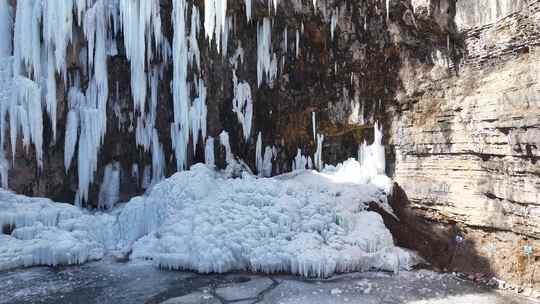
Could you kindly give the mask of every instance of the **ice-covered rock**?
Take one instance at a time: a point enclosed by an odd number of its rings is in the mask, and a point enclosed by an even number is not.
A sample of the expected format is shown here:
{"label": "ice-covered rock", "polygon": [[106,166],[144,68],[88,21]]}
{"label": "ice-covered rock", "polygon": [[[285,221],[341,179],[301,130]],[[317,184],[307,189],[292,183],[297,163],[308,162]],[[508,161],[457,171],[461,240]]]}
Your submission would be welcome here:
{"label": "ice-covered rock", "polygon": [[137,197],[107,213],[91,213],[67,204],[54,203],[47,199],[32,199],[4,191],[0,192],[0,225],[8,225],[14,229],[10,235],[2,235],[0,250],[0,268],[36,265],[74,264],[100,258],[109,253],[131,253],[130,259],[152,259],[158,266],[174,269],[187,269],[205,273],[244,270],[266,272],[288,272],[305,276],[325,277],[338,272],[378,269],[395,271],[409,268],[412,262],[410,253],[395,246],[392,236],[378,213],[367,211],[368,204],[374,202],[391,212],[386,200],[387,193],[379,187],[354,176],[354,171],[360,167],[357,161],[350,160],[331,171],[321,173],[309,170],[295,172],[271,178],[257,178],[245,171],[240,178],[229,178],[226,172],[219,172],[206,165],[197,164],[188,171],[178,173],[152,187],[144,197]]}
{"label": "ice-covered rock", "polygon": [[10,235],[0,233],[0,270],[23,266],[46,265],[63,265],[80,264],[92,260],[102,259],[107,248],[111,248],[111,231],[110,227],[114,221],[114,216],[104,214],[97,217],[68,204],[54,203],[48,199],[38,198],[30,198],[20,195],[16,195],[0,189],[0,226],[4,232],[11,231]]}

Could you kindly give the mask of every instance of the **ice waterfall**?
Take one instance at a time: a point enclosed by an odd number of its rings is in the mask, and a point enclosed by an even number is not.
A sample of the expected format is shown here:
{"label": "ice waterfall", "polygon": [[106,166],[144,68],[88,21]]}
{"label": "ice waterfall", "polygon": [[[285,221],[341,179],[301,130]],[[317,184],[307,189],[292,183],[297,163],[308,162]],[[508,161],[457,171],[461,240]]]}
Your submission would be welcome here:
{"label": "ice waterfall", "polygon": [[[128,61],[130,75],[129,86],[133,107],[131,132],[137,145],[150,156],[151,169],[140,165],[148,184],[155,184],[164,178],[170,149],[179,172],[190,167],[190,146],[196,154],[198,146],[204,152],[204,159],[209,164],[214,164],[214,139],[207,134],[207,76],[201,67],[201,48],[205,46],[216,50],[226,59],[227,49],[235,45],[236,51],[230,61],[233,73],[233,112],[242,128],[244,143],[256,143],[256,171],[263,176],[272,176],[272,160],[276,158],[275,146],[262,144],[260,136],[255,142],[254,137],[260,132],[253,127],[256,90],[265,85],[272,87],[280,71],[279,65],[283,71],[289,46],[297,58],[300,54],[300,39],[304,32],[303,23],[286,28],[278,35],[273,35],[274,14],[278,14],[279,1],[267,0],[269,14],[253,24],[256,37],[257,87],[236,74],[240,62],[244,63],[244,51],[240,40],[229,44],[229,38],[233,36],[236,22],[255,22],[253,0],[244,0],[245,19],[239,21],[228,14],[227,1],[206,0],[202,3],[183,0],[172,0],[172,40],[164,33],[163,10],[159,0],[77,0],[52,1],[44,0],[20,0],[11,8],[12,1],[0,0],[0,36],[8,38],[0,40],[0,115],[0,141],[3,145],[9,139],[13,160],[20,141],[25,151],[34,153],[39,171],[44,167],[44,151],[46,127],[50,125],[53,141],[59,138],[63,139],[65,173],[76,170],[78,187],[77,198],[80,205],[88,200],[91,186],[95,180],[100,161],[100,153],[108,132],[107,119],[108,104],[115,94],[109,79],[110,60],[122,52]],[[172,117],[169,130],[170,144],[158,130],[158,105],[164,79],[172,79]],[[313,113],[313,138],[316,149],[308,155],[301,148],[292,164],[293,169],[324,169],[322,155],[324,135],[317,133]],[[333,40],[340,16],[340,9],[334,8],[327,14],[323,5],[313,1],[313,8],[320,11],[330,26]],[[227,129],[218,135],[220,144],[225,147],[227,162],[234,160]],[[0,174],[3,186],[7,186],[7,172],[10,162],[2,157]],[[58,101],[63,95],[66,101],[65,112],[61,116]],[[58,117],[63,117],[64,134],[57,134]],[[361,155],[378,155],[374,148],[365,148]],[[166,75],[168,64],[172,65],[172,75]],[[384,167],[381,160],[377,157],[377,168]],[[295,7],[304,5],[299,1],[295,0]],[[288,36],[296,43],[288,43]],[[81,69],[70,69],[73,65]]]}

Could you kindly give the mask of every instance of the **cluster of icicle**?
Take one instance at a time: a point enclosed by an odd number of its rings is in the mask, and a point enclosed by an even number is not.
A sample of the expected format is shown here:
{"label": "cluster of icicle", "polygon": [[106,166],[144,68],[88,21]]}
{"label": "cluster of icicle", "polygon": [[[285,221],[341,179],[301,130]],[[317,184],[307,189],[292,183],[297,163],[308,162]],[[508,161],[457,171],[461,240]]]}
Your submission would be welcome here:
{"label": "cluster of icicle", "polygon": [[297,153],[291,165],[293,171],[303,170],[307,169],[311,169],[324,170],[324,163],[322,157],[322,152],[324,139],[324,135],[317,132],[316,112],[312,112],[312,133],[314,141],[316,144],[316,150],[313,156],[313,158],[309,155],[303,155],[301,149],[297,149]]}
{"label": "cluster of icicle", "polygon": [[[51,122],[53,139],[56,140],[58,78],[63,83],[68,106],[64,147],[64,163],[66,172],[71,166],[72,160],[77,152],[78,185],[77,201],[81,202],[88,199],[88,192],[98,166],[98,154],[107,131],[107,103],[110,95],[107,62],[108,57],[117,55],[117,37],[122,34],[126,56],[130,63],[131,90],[137,124],[135,132],[136,142],[152,155],[152,181],[163,179],[165,162],[162,148],[155,125],[159,83],[163,78],[163,68],[172,57],[174,66],[173,90],[174,100],[174,122],[171,128],[178,169],[186,168],[186,154],[189,132],[196,140],[201,132],[202,138],[206,139],[206,88],[202,78],[192,84],[186,81],[188,65],[200,67],[200,56],[197,41],[199,30],[199,13],[197,7],[188,8],[185,0],[173,0],[175,33],[172,47],[162,33],[159,1],[117,0],[65,0],[61,1],[29,0],[18,1],[15,9],[9,6],[7,0],[0,0],[0,33],[3,38],[0,44],[1,116],[10,120],[0,119],[1,144],[5,141],[5,129],[9,127],[12,152],[14,158],[20,131],[26,151],[33,144],[39,170],[43,167],[43,118],[42,104]],[[85,41],[84,47],[75,54],[68,54],[68,46],[78,41]],[[77,66],[83,67],[80,71],[67,72],[68,59],[76,61]],[[187,36],[185,16],[189,8],[191,13],[191,30]],[[198,96],[188,96],[191,86],[195,87]],[[7,174],[2,174],[2,179],[7,178]],[[7,167],[2,161],[1,168]]]}
{"label": "cluster of icicle", "polygon": [[374,127],[374,142],[369,146],[365,140],[358,148],[358,160],[360,164],[363,168],[369,168],[370,174],[375,175],[380,174],[384,174],[386,165],[385,158],[385,151],[384,146],[382,142],[383,134],[382,130],[382,126],[379,126],[378,122],[375,122]]}
{"label": "cluster of icicle", "polygon": [[[163,68],[173,56],[175,70],[173,82],[175,119],[171,131],[179,169],[186,168],[185,157],[189,132],[197,139],[200,130],[204,141],[206,134],[206,90],[203,79],[189,85],[186,80],[188,65],[200,67],[200,58],[197,40],[199,28],[199,15],[197,6],[191,7],[192,24],[190,35],[186,36],[184,15],[188,9],[184,0],[173,0],[175,15],[175,36],[172,48],[162,33],[159,1],[110,0],[65,0],[61,1],[29,0],[18,1],[15,9],[9,6],[7,0],[0,0],[0,32],[3,38],[0,44],[1,116],[10,120],[0,119],[1,144],[5,143],[5,130],[9,126],[12,152],[14,158],[20,131],[23,145],[27,149],[33,144],[39,171],[43,166],[43,118],[42,103],[51,123],[53,137],[56,141],[58,79],[62,82],[68,105],[64,147],[64,163],[66,171],[71,167],[73,157],[77,154],[78,184],[77,200],[81,202],[88,199],[88,192],[98,166],[98,154],[107,131],[107,103],[110,95],[107,62],[108,58],[117,55],[117,37],[122,34],[126,56],[130,63],[131,90],[137,124],[135,132],[136,142],[152,155],[152,177],[155,182],[164,177],[164,159],[162,146],[155,127],[158,85],[163,78]],[[68,46],[78,41],[86,41],[83,48],[68,53]],[[67,72],[68,60],[74,60],[81,70]],[[192,84],[198,94],[191,100],[188,93]],[[171,56],[173,50],[179,55]]]}
{"label": "cluster of icicle", "polygon": [[[98,167],[99,152],[107,132],[107,103],[114,95],[109,87],[107,60],[116,55],[123,36],[123,48],[130,65],[130,81],[134,113],[136,143],[152,156],[151,170],[144,169],[146,183],[154,183],[164,178],[165,157],[156,126],[159,83],[164,79],[164,67],[172,62],[173,121],[170,127],[171,143],[178,170],[188,169],[188,147],[190,138],[194,149],[199,145],[205,148],[205,161],[213,163],[214,139],[207,134],[206,84],[201,69],[201,58],[199,44],[204,28],[204,36],[225,58],[229,45],[229,35],[234,24],[232,16],[227,16],[227,0],[205,0],[203,15],[198,6],[185,0],[172,0],[173,39],[169,41],[162,32],[162,18],[159,0],[18,0],[14,9],[8,0],[0,0],[0,143],[4,148],[8,129],[12,156],[14,160],[19,139],[27,152],[33,145],[38,171],[43,169],[44,119],[50,119],[53,142],[57,137],[57,95],[64,94],[67,98],[67,114],[65,120],[64,162],[66,173],[72,166],[76,157],[78,184],[77,201],[81,204],[88,199],[88,193]],[[289,49],[287,27],[284,32],[281,52],[274,51],[272,41],[273,17],[266,17],[257,22],[257,86],[261,87],[264,83],[271,87],[278,74],[278,61],[283,69]],[[243,129],[244,140],[248,143],[252,132],[253,102],[250,84],[234,71],[234,92],[233,109]],[[312,161],[300,154],[295,161],[295,168],[308,167],[322,168],[321,152],[324,135],[314,134],[318,150]],[[275,149],[259,147],[257,159],[257,171],[266,176],[271,174],[271,159],[275,157]],[[341,10],[336,8],[329,12],[321,5],[324,18],[329,21],[333,38]],[[0,150],[0,171],[2,187],[7,187],[7,173],[9,163]],[[245,55],[238,41],[237,51],[230,60],[235,69]],[[303,31],[303,23],[296,31],[294,52],[297,58],[300,54],[300,35]],[[252,22],[252,0],[244,0],[247,22]],[[279,0],[268,0],[268,10],[277,13]],[[294,9],[303,7],[301,0],[292,0]],[[228,148],[227,157],[232,158],[229,143],[221,142]],[[221,141],[229,140],[226,131],[220,137]],[[79,50],[72,45],[84,45]],[[77,65],[80,69],[67,69]]]}

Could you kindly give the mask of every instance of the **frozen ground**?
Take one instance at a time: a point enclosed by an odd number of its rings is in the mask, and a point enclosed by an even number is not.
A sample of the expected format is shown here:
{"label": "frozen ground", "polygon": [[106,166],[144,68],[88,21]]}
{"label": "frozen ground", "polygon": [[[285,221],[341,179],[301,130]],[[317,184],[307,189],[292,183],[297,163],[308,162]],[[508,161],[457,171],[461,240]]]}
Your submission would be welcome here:
{"label": "frozen ground", "polygon": [[438,304],[533,304],[538,302],[512,294],[506,294],[486,289],[446,274],[439,274],[428,271],[401,272],[395,275],[390,273],[354,273],[336,276],[326,280],[304,280],[297,277],[281,275],[270,276],[241,273],[214,275],[204,275],[186,272],[160,270],[143,261],[124,263],[118,263],[106,260],[77,266],[54,268],[38,267],[0,272],[0,304],[45,303],[65,304],[70,303],[84,304],[165,303],[169,304],[202,303],[230,304],[237,303],[296,303],[300,304],[323,303],[345,303],[380,304],[385,303]]}

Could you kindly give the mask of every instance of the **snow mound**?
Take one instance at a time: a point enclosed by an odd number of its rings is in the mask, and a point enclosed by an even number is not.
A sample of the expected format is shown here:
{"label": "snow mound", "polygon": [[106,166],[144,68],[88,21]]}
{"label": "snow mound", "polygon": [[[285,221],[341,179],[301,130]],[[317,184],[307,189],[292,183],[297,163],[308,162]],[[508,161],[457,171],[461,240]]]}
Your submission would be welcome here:
{"label": "snow mound", "polygon": [[145,196],[137,197],[107,213],[91,213],[66,204],[54,203],[47,199],[33,199],[0,190],[0,225],[10,227],[11,233],[0,235],[0,269],[22,266],[41,265],[75,264],[101,258],[108,254],[124,253],[134,259],[151,259],[162,268],[187,269],[205,273],[244,270],[267,272],[288,272],[305,276],[327,277],[335,273],[376,269],[395,271],[410,268],[414,255],[394,245],[393,239],[378,213],[367,211],[369,203],[379,204],[383,209],[392,211],[386,200],[388,187],[367,183],[351,174],[359,168],[357,161],[349,160],[331,171],[321,173],[305,170],[270,178],[257,178],[247,173],[240,178],[228,178],[226,173],[216,171],[211,167],[200,164],[194,165],[189,171],[181,172],[153,186]]}

